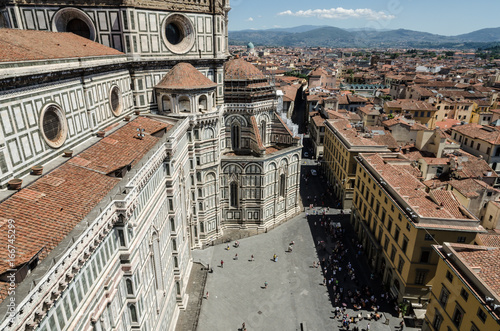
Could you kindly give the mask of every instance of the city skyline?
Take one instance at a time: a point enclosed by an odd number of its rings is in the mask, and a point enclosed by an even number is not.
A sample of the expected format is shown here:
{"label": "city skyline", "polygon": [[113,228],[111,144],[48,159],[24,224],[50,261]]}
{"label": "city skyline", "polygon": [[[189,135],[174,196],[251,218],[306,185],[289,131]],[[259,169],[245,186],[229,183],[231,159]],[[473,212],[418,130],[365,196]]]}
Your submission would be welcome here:
{"label": "city skyline", "polygon": [[312,3],[306,3],[293,0],[285,2],[274,2],[259,0],[250,1],[246,0],[232,0],[230,4],[232,9],[229,13],[229,30],[234,31],[254,29],[288,28],[303,25],[324,25],[333,26],[345,29],[364,28],[385,30],[406,29],[448,36],[462,34],[486,28],[494,28],[500,26],[496,19],[495,9],[500,9],[500,4],[484,0],[475,1],[474,6],[465,6],[454,1],[447,0],[438,2],[426,0],[420,1],[403,0],[373,1],[364,0],[348,2],[319,0]]}

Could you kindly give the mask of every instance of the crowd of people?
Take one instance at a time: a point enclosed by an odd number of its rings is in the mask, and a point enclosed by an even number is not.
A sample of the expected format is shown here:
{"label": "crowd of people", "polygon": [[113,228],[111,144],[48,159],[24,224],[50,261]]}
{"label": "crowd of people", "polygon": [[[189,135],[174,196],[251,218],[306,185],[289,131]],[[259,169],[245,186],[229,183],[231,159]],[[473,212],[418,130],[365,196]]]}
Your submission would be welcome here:
{"label": "crowd of people", "polygon": [[[308,219],[316,235],[317,251],[321,261],[313,261],[312,267],[320,268],[324,278],[323,283],[328,289],[334,308],[335,318],[341,323],[341,327],[345,330],[357,330],[357,322],[363,320],[376,321],[383,317],[380,312],[381,306],[388,312],[395,303],[390,294],[382,290],[380,282],[373,274],[367,273],[366,266],[362,266],[361,262],[363,258],[363,246],[351,232],[346,233],[346,229],[340,224],[338,216],[329,215],[327,208],[316,208],[316,213],[308,214]],[[347,307],[358,313],[351,316],[347,313]],[[365,315],[361,311],[366,311]]]}

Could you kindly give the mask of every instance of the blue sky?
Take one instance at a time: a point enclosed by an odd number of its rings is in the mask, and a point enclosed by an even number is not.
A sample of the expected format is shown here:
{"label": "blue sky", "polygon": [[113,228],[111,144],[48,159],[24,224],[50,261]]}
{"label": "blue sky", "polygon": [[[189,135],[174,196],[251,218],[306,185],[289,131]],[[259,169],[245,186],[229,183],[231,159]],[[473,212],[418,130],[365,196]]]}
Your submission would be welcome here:
{"label": "blue sky", "polygon": [[454,35],[471,32],[479,29],[486,28],[500,27],[500,0],[476,0],[472,1],[454,0],[370,0],[254,0],[230,0],[231,10],[229,14],[229,31],[249,29],[266,29],[276,27],[292,27],[302,25],[326,25],[347,28],[407,29],[446,35]]}

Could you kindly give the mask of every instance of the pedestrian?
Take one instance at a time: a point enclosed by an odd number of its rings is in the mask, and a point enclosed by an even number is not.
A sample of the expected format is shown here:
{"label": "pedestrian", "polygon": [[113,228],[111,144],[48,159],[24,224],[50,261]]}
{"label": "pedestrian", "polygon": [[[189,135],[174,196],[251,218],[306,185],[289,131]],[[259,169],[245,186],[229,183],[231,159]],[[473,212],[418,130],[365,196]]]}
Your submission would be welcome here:
{"label": "pedestrian", "polygon": [[368,323],[366,329],[368,331],[370,331],[370,323]]}
{"label": "pedestrian", "polygon": [[245,330],[245,322],[242,323],[242,328],[240,329]]}
{"label": "pedestrian", "polygon": [[230,250],[230,244],[227,244],[226,250]]}
{"label": "pedestrian", "polygon": [[238,255],[236,252],[234,259],[234,260],[238,260]]}
{"label": "pedestrian", "polygon": [[254,255],[251,255],[251,261],[254,261]]}
{"label": "pedestrian", "polygon": [[222,259],[220,263],[221,264],[221,268],[223,268],[224,262]]}
{"label": "pedestrian", "polygon": [[264,283],[264,288],[267,289],[268,284],[266,280]]}
{"label": "pedestrian", "polygon": [[403,330],[404,328],[404,324],[405,326],[404,321],[404,319],[402,319],[400,323],[400,330]]}
{"label": "pedestrian", "polygon": [[209,296],[209,292],[207,290],[205,298],[208,300]]}

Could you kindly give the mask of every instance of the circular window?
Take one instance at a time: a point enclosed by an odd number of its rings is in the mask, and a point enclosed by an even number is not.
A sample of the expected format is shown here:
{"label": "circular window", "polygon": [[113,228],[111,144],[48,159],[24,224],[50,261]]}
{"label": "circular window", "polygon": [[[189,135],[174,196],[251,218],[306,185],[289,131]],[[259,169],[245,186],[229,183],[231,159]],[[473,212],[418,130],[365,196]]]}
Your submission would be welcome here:
{"label": "circular window", "polygon": [[163,39],[166,45],[171,52],[179,54],[185,53],[189,51],[193,46],[195,41],[195,37],[194,28],[190,20],[186,16],[179,14],[172,14],[165,19],[163,25]]}
{"label": "circular window", "polygon": [[66,120],[60,107],[56,105],[49,105],[42,111],[40,120],[41,126],[42,135],[49,146],[53,148],[57,148],[61,146],[66,139],[67,135],[67,125]]}
{"label": "circular window", "polygon": [[79,9],[75,8],[63,8],[57,12],[54,16],[52,25],[53,27],[53,31],[62,32],[70,32],[82,37],[95,41],[96,31],[95,27],[90,17],[86,13]]}
{"label": "circular window", "polygon": [[112,113],[116,116],[120,115],[122,111],[122,101],[121,92],[118,86],[113,86],[111,89],[109,99],[111,109]]}
{"label": "circular window", "polygon": [[173,45],[176,45],[180,43],[183,39],[182,31],[177,24],[173,23],[169,23],[166,27],[166,35],[167,41]]}
{"label": "circular window", "polygon": [[85,38],[90,39],[90,29],[86,23],[80,19],[76,18],[74,18],[69,21],[66,26],[66,30],[67,32],[71,32],[75,34]]}

